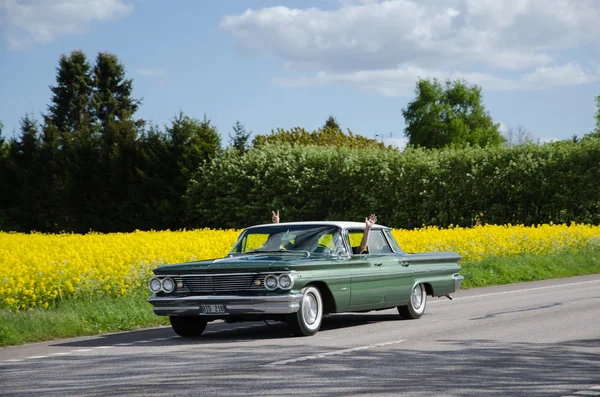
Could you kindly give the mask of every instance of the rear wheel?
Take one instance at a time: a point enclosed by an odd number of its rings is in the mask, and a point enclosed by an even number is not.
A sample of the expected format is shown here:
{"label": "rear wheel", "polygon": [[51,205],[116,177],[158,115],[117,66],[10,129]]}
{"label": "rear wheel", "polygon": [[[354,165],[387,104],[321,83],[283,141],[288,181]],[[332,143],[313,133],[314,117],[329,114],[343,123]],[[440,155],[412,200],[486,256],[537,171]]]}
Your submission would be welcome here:
{"label": "rear wheel", "polygon": [[425,310],[427,299],[427,293],[425,288],[422,284],[418,284],[414,286],[414,287],[410,297],[408,305],[404,306],[398,306],[397,308],[400,315],[403,319],[416,319],[420,318],[423,314]]}
{"label": "rear wheel", "polygon": [[323,303],[320,291],[314,286],[309,286],[301,290],[303,297],[298,312],[288,315],[288,323],[292,329],[293,333],[298,336],[309,336],[317,333],[321,325],[323,314]]}
{"label": "rear wheel", "polygon": [[172,328],[175,332],[177,334],[182,337],[192,337],[201,335],[205,329],[207,325],[207,321],[199,316],[170,316],[170,321]]}

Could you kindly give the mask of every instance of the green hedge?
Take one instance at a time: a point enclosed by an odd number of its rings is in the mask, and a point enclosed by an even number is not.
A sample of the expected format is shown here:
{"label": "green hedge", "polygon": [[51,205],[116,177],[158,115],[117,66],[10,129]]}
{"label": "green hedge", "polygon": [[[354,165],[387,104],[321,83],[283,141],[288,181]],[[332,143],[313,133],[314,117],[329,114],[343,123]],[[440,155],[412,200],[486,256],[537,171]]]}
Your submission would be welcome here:
{"label": "green hedge", "polygon": [[527,144],[513,147],[428,150],[408,148],[403,152],[394,150],[321,147],[280,144],[267,145],[241,155],[233,151],[227,151],[199,169],[190,181],[185,199],[189,226],[237,228],[270,221],[270,209],[281,209],[282,221],[309,220],[362,220],[371,212],[377,213],[381,223],[392,227],[409,229],[426,225],[445,227],[452,224],[468,227],[480,223],[504,224],[579,223],[600,224],[600,139],[588,139],[578,143],[567,141],[542,145]]}

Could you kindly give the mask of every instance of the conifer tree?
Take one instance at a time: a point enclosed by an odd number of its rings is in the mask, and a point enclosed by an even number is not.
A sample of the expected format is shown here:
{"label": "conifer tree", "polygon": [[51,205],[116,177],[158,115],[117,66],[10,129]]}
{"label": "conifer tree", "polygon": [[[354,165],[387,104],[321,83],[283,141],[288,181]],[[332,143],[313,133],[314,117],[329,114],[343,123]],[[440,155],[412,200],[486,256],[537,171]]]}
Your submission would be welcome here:
{"label": "conifer tree", "polygon": [[68,133],[85,128],[93,121],[91,102],[91,97],[93,89],[92,81],[90,73],[91,67],[85,55],[81,50],[71,52],[69,56],[65,55],[61,55],[57,69],[56,78],[56,86],[50,87],[53,94],[51,99],[51,103],[48,107],[48,113],[45,117],[45,121],[51,123],[56,126],[61,133]]}
{"label": "conifer tree", "polygon": [[241,153],[245,153],[248,149],[248,144],[251,132],[247,132],[244,125],[237,120],[236,123],[233,127],[233,135],[229,134],[230,141],[230,145],[236,150]]}

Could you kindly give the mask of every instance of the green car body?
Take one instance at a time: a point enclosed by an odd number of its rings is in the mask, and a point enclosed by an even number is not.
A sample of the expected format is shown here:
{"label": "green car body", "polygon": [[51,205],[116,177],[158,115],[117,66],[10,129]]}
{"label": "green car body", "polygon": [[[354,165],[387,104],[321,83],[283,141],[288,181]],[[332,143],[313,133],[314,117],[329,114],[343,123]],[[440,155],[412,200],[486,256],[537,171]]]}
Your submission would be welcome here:
{"label": "green car body", "polygon": [[154,269],[155,277],[150,281],[149,288],[154,294],[148,299],[156,315],[169,316],[174,331],[180,336],[197,336],[203,332],[208,322],[220,319],[231,322],[241,321],[274,320],[288,322],[295,335],[312,335],[319,331],[323,315],[347,312],[364,312],[397,308],[402,318],[413,319],[420,318],[424,312],[428,296],[448,296],[458,290],[463,279],[458,263],[462,256],[453,252],[405,253],[395,240],[389,227],[375,224],[370,231],[367,250],[360,254],[353,253],[363,238],[365,223],[324,221],[320,222],[294,222],[251,226],[243,231],[227,257],[212,260],[166,265]]}

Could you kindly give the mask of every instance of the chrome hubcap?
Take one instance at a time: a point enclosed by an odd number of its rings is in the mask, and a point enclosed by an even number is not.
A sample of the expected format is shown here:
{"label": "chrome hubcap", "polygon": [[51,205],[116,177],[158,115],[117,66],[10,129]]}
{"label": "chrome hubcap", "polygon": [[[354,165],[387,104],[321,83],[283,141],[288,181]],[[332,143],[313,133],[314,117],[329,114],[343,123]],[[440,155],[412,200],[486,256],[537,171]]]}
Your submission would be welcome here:
{"label": "chrome hubcap", "polygon": [[411,300],[412,302],[413,308],[418,309],[421,307],[422,303],[422,289],[420,285],[420,284],[416,286],[415,287],[411,296]]}
{"label": "chrome hubcap", "polygon": [[316,321],[317,317],[318,309],[317,302],[313,294],[306,294],[303,299],[303,316],[306,323],[312,324]]}

